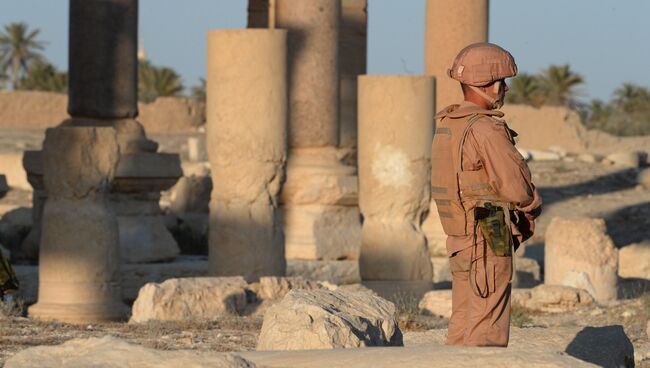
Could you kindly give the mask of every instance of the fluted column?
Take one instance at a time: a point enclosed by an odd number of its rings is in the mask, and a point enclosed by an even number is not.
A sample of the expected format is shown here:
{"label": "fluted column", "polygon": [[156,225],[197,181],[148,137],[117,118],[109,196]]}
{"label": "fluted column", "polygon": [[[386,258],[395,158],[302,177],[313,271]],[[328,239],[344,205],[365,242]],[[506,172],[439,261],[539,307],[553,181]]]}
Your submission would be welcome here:
{"label": "fluted column", "polygon": [[360,270],[363,283],[386,297],[392,298],[398,292],[421,294],[431,287],[432,269],[424,235],[421,230],[421,219],[429,204],[429,184],[431,148],[433,133],[433,103],[434,91],[433,78],[422,76],[360,76],[359,83],[359,202],[363,219]]}
{"label": "fluted column", "polygon": [[216,30],[208,32],[207,113],[207,138],[213,185],[210,207],[209,256],[209,270],[212,275],[227,276],[242,275],[249,281],[256,281],[262,276],[284,276],[286,269],[284,249],[284,237],[278,203],[278,195],[283,181],[287,150],[287,34],[285,30],[250,29],[246,30]]}

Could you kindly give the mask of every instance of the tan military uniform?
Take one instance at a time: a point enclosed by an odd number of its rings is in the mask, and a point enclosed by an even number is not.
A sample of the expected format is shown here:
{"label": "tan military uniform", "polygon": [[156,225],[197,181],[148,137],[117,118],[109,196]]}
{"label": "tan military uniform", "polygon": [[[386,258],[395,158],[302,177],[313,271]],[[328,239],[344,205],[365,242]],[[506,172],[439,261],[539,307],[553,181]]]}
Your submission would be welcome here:
{"label": "tan military uniform", "polygon": [[541,199],[531,180],[531,175],[526,163],[514,146],[513,133],[500,118],[504,114],[495,110],[486,110],[470,102],[450,106],[436,115],[437,125],[432,154],[432,195],[435,199],[442,225],[448,236],[447,247],[452,273],[452,313],[448,330],[448,344],[456,344],[484,346],[507,346],[509,337],[512,257],[496,257],[486,244],[473,215],[474,207],[481,206],[486,202],[495,203],[518,214],[519,226],[512,225],[512,233],[516,244],[531,236],[534,225],[533,220],[541,204]]}

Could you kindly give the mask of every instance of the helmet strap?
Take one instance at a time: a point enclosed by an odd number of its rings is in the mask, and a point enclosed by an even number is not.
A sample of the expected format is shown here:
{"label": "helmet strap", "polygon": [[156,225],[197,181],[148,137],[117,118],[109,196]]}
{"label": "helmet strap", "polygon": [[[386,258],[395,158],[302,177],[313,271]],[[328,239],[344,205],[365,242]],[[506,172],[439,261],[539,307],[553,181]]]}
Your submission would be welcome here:
{"label": "helmet strap", "polygon": [[[480,88],[475,86],[469,85],[469,87],[481,97],[488,102],[489,107],[492,109],[497,109],[501,107],[498,99],[494,97],[490,96],[486,93]],[[497,92],[496,93],[498,94],[499,83],[495,83],[495,88]]]}

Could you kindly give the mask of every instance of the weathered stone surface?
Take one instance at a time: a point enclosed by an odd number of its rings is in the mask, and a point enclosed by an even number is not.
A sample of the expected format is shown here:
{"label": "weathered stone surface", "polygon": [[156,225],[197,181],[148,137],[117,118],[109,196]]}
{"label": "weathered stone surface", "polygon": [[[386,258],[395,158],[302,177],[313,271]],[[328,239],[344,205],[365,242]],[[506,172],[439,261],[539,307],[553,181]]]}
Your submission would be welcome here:
{"label": "weathered stone surface", "polygon": [[32,225],[32,217],[31,219],[32,212],[30,208],[20,207],[5,213],[0,221],[0,242],[9,249],[14,250],[14,251],[19,249],[22,242],[27,236],[31,229]]}
{"label": "weathered stone surface", "polygon": [[258,342],[257,350],[289,350],[345,348],[371,346],[402,346],[402,335],[397,324],[395,304],[367,293],[318,290],[311,291],[295,290],[288,293],[281,302],[269,308],[266,314]]}
{"label": "weathered stone surface", "polygon": [[517,287],[522,288],[535,286],[541,283],[540,270],[540,266],[538,262],[532,258],[520,257],[516,257],[514,260],[515,274],[514,272],[512,283],[513,287]]}
{"label": "weathered stone surface", "polygon": [[520,292],[528,293],[528,295],[520,295],[516,298],[513,298],[513,304],[517,304],[529,309],[553,313],[564,312],[593,304],[594,299],[587,291],[567,286],[555,285],[549,285],[543,284],[535,287],[529,290],[525,289]]}
{"label": "weathered stone surface", "polygon": [[[510,342],[507,349],[461,347],[467,353],[457,352],[459,360],[474,361],[475,366],[483,366],[478,354],[487,350],[487,355],[498,356],[507,360],[494,366],[513,367],[526,367],[538,365],[542,367],[557,367],[555,358],[546,362],[539,360],[540,354],[550,356],[572,358],[563,362],[559,359],[559,366],[590,366],[613,367],[629,367],[634,359],[634,348],[621,325],[612,325],[597,327],[532,327],[522,328],[510,327]],[[405,346],[409,348],[424,346],[436,346],[445,342],[447,333],[446,329],[436,329],[423,332],[406,333],[404,338]],[[515,356],[522,355],[521,359],[513,359],[511,353]],[[451,367],[454,365],[442,365]]]}
{"label": "weathered stone surface", "polygon": [[22,154],[16,153],[4,153],[0,155],[0,162],[2,163],[2,167],[0,168],[5,176],[7,184],[10,188],[14,188],[22,190],[33,190],[27,179],[27,175],[23,167],[23,159]]}
{"label": "weathered stone surface", "polygon": [[161,216],[118,216],[120,252],[122,261],[128,263],[141,263],[173,260],[180,252],[179,246],[165,226]]}
{"label": "weathered stone surface", "polygon": [[105,199],[117,165],[119,151],[115,129],[111,128],[85,127],[60,127],[48,129],[43,146],[43,178],[49,197],[44,207],[41,242],[38,302],[29,308],[29,315],[39,319],[54,319],[66,322],[81,323],[112,320],[123,318],[126,307],[120,300],[119,245],[117,222],[114,215],[109,209]]}
{"label": "weathered stone surface", "polygon": [[257,291],[257,296],[263,299],[282,299],[286,294],[292,290],[316,290],[324,288],[324,286],[318,282],[304,279],[300,277],[261,277],[259,283],[255,288]]}
{"label": "weathered stone surface", "polygon": [[78,339],[70,340],[60,345],[31,347],[22,351],[7,360],[5,367],[10,368],[106,368],[131,367],[154,368],[175,368],[179,367],[214,368],[254,368],[255,364],[233,354],[199,353],[195,351],[181,350],[169,351],[150,349],[139,345],[131,344],[113,337],[107,336],[100,338]]}
{"label": "weathered stone surface", "polygon": [[277,198],[282,185],[287,154],[287,30],[250,29],[245,30],[215,30],[208,33],[207,115],[208,121],[206,136],[212,173],[213,188],[210,202],[209,257],[211,274],[223,276],[242,275],[251,282],[262,276],[284,276],[286,269],[284,253],[284,238]]}
{"label": "weathered stone surface", "polygon": [[434,290],[426,293],[420,301],[418,305],[421,313],[440,316],[447,318],[450,318],[452,313],[452,297],[451,290]]}
{"label": "weathered stone surface", "polygon": [[388,76],[360,76],[359,81],[359,203],[364,220],[362,230],[362,244],[360,256],[360,269],[363,281],[399,280],[403,281],[422,280],[431,281],[432,271],[425,237],[421,229],[423,214],[429,207],[430,168],[431,146],[433,134],[433,116],[434,82],[432,77]]}
{"label": "weathered stone surface", "polygon": [[139,323],[151,320],[170,321],[205,320],[211,319],[221,315],[236,314],[242,311],[246,305],[246,294],[247,282],[241,277],[222,277],[218,278],[206,277],[197,277],[195,278],[169,279],[160,284],[152,283],[146,284],[140,291],[133,305],[130,322]]}
{"label": "weathered stone surface", "polygon": [[147,132],[175,133],[188,132],[194,131],[205,122],[205,104],[186,97],[157,97],[153,102],[146,104],[138,104],[139,113],[138,119],[143,125]]}
{"label": "weathered stone surface", "polygon": [[180,178],[176,185],[170,189],[171,194],[170,199],[169,211],[176,214],[191,212],[204,213],[208,213],[210,197],[212,189],[212,182],[209,176],[185,176]]}
{"label": "weathered stone surface", "polygon": [[452,62],[460,50],[470,44],[478,42],[486,42],[488,38],[488,0],[466,0],[456,1],[452,3],[444,0],[426,0],[425,31],[424,74],[433,75],[436,79],[435,109],[438,111],[453,103],[458,103],[464,99],[457,81],[449,78],[446,72],[450,67]]}
{"label": "weathered stone surface", "polygon": [[650,279],[650,243],[639,243],[637,244],[631,244],[619,249],[618,270],[619,277],[632,278]]}
{"label": "weathered stone surface", "polygon": [[610,164],[616,166],[634,168],[638,168],[640,164],[640,157],[638,152],[617,152],[606,156],[602,163]]}
{"label": "weathered stone surface", "polygon": [[298,260],[289,259],[287,262],[287,276],[299,276],[309,280],[322,281],[326,281],[335,285],[361,283],[358,261],[343,260],[337,261]]}
{"label": "weathered stone surface", "polygon": [[647,324],[646,332],[647,334],[648,339],[650,339],[650,319]]}
{"label": "weathered stone surface", "polygon": [[429,207],[429,212],[422,225],[422,229],[427,239],[427,244],[431,257],[448,257],[447,253],[446,244],[447,236],[442,227],[438,214],[437,207],[434,200],[431,200]]}
{"label": "weathered stone surface", "polygon": [[578,218],[574,219],[562,218],[554,218],[551,222],[546,233],[545,254],[545,283],[552,285],[563,285],[581,288],[593,293],[594,298],[599,302],[607,302],[617,299],[618,251],[614,246],[612,239],[606,233],[605,222],[601,219]]}
{"label": "weathered stone surface", "polygon": [[287,259],[324,260],[358,259],[361,245],[361,232],[359,208],[355,206],[317,205],[298,206],[288,205],[283,206],[283,220],[286,233],[285,255]]}

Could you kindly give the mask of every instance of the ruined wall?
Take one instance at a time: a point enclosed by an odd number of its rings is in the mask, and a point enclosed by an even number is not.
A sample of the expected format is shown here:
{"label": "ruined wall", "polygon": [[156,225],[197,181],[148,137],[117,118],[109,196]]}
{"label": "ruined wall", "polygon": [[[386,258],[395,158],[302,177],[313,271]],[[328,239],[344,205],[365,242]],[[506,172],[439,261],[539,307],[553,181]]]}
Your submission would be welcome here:
{"label": "ruined wall", "polygon": [[[15,92],[0,92],[0,128],[23,128],[42,129],[55,126],[68,117],[67,111],[68,97],[64,94],[35,91],[17,91]],[[188,98],[174,97],[161,97],[149,104],[138,103],[139,113],[138,119],[144,126],[147,132],[159,132],[170,133],[191,132],[204,123],[205,119],[204,105]]]}

